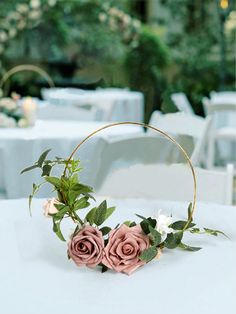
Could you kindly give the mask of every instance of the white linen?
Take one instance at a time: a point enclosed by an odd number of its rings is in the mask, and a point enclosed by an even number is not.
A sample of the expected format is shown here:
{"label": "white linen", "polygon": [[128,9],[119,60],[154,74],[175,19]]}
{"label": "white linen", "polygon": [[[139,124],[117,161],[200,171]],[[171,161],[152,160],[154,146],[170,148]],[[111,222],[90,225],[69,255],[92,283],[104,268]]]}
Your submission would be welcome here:
{"label": "white linen", "polygon": [[[32,183],[40,180],[39,172],[37,170],[21,175],[20,171],[24,168],[33,164],[39,157],[42,152],[47,149],[52,148],[51,157],[60,156],[58,157],[68,158],[71,152],[80,141],[92,132],[109,123],[101,122],[78,122],[46,121],[37,121],[36,125],[32,128],[22,129],[0,129],[0,178],[1,188],[5,190],[8,198],[27,197],[31,191]],[[93,185],[100,159],[104,143],[103,139],[109,137],[121,137],[133,134],[139,134],[143,132],[142,127],[134,126],[121,125],[101,132],[82,146],[77,155],[82,161],[82,165],[85,169],[81,174],[81,178],[85,183]],[[51,194],[49,190],[44,189],[38,194],[45,197]]]}
{"label": "white linen", "polygon": [[[0,295],[1,301],[0,314],[68,314],[76,312],[90,314],[142,314],[146,313],[185,314],[220,314],[224,313],[234,314],[236,306],[236,233],[235,228],[236,212],[235,207],[201,204],[197,205],[195,222],[200,226],[219,229],[227,233],[230,238],[186,234],[185,243],[196,246],[201,246],[202,250],[194,253],[177,250],[165,250],[160,260],[153,261],[130,276],[114,273],[112,271],[102,274],[97,270],[76,267],[72,261],[68,261],[66,251],[66,243],[60,241],[52,232],[51,222],[49,218],[44,218],[42,214],[42,206],[43,200],[34,200],[33,218],[30,218],[27,208],[27,200],[0,201],[1,214],[0,225],[0,245],[1,249],[0,270]],[[109,220],[108,225],[113,227],[119,222],[129,219],[139,221],[133,214],[151,215],[157,212],[161,207],[166,214],[172,213],[175,219],[186,219],[186,204],[169,202],[138,200],[110,200],[109,205],[117,205],[118,209]],[[70,230],[69,224],[63,230]]]}
{"label": "white linen", "polygon": [[52,103],[56,105],[75,105],[81,107],[90,105],[97,107],[103,111],[103,113],[101,117],[101,121],[124,121],[143,122],[144,116],[144,98],[142,92],[135,92],[124,89],[101,89],[90,91],[75,89],[67,88],[61,89],[55,88],[57,89],[46,89],[42,90],[42,94],[45,99]]}

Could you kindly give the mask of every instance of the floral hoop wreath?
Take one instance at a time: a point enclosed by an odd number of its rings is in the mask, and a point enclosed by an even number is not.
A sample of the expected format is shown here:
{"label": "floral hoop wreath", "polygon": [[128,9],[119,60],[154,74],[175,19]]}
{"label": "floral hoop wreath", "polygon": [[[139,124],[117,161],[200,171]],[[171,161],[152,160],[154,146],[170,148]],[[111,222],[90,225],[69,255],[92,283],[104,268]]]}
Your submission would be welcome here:
{"label": "floral hoop wreath", "polygon": [[[29,198],[30,214],[32,198],[44,183],[48,183],[52,185],[58,196],[49,200],[44,205],[44,214],[48,217],[52,218],[54,232],[62,241],[66,241],[62,233],[60,225],[64,218],[70,218],[75,225],[75,228],[68,242],[68,258],[73,260],[77,266],[86,266],[92,268],[100,265],[102,272],[111,269],[117,272],[122,272],[129,275],[138,268],[146,264],[155,258],[159,259],[164,248],[171,249],[178,248],[192,252],[200,250],[201,248],[187,245],[182,242],[184,232],[189,232],[193,234],[208,234],[216,236],[224,233],[220,231],[207,228],[199,229],[193,222],[193,215],[196,205],[196,197],[197,185],[195,172],[190,159],[183,147],[173,138],[165,132],[150,125],[137,122],[120,122],[106,125],[94,131],[81,141],[75,148],[67,160],[58,157],[54,160],[46,159],[50,149],[43,153],[35,164],[21,171],[21,174],[39,167],[42,171],[43,182],[39,184],[33,184],[33,190]],[[76,213],[81,209],[89,207],[91,200],[95,200],[91,194],[93,190],[91,187],[81,184],[78,178],[78,172],[82,169],[79,167],[80,161],[77,159],[73,159],[74,155],[84,143],[96,134],[106,129],[120,125],[135,125],[151,129],[161,134],[174,144],[176,145],[189,165],[193,179],[193,199],[188,207],[186,220],[181,220],[173,222],[171,217],[160,214],[156,217],[145,217],[136,215],[142,221],[138,223],[129,221],[119,224],[113,229],[103,224],[114,211],[116,207],[108,207],[105,200],[99,205],[89,210],[83,219]],[[50,175],[53,167],[59,165],[65,165],[62,177],[55,177]]]}

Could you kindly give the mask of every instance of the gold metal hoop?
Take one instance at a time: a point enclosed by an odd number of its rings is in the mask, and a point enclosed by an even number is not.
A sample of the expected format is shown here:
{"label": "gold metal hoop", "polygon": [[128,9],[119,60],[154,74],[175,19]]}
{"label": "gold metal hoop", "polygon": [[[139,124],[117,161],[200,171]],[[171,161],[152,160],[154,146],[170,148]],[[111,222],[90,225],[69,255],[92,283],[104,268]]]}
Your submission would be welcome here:
{"label": "gold metal hoop", "polygon": [[[192,207],[190,213],[189,220],[191,220],[196,207],[196,201],[197,187],[196,176],[194,168],[190,159],[187,153],[183,147],[172,137],[165,132],[157,128],[147,124],[136,122],[118,122],[120,123],[115,123],[109,124],[98,129],[91,133],[80,142],[75,148],[67,160],[67,163],[64,170],[64,175],[66,175],[66,170],[67,172],[69,162],[77,151],[85,142],[96,134],[106,129],[117,126],[122,125],[135,125],[151,129],[161,134],[174,144],[175,144],[180,151],[190,167],[193,179],[193,194]],[[185,227],[187,227],[188,223],[187,223]]]}
{"label": "gold metal hoop", "polygon": [[55,85],[52,79],[46,71],[37,66],[28,64],[29,65],[25,64],[23,65],[19,65],[14,67],[5,73],[2,78],[0,82],[0,89],[2,89],[2,88],[9,78],[13,75],[19,72],[26,71],[34,72],[37,73],[43,77],[47,82],[50,87],[55,87]]}

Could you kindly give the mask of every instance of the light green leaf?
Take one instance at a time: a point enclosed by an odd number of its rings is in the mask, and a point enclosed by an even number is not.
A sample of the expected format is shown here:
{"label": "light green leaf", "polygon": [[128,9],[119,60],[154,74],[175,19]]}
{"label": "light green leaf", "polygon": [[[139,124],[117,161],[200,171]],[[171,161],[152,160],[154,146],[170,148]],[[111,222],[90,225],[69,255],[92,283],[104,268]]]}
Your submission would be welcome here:
{"label": "light green leaf", "polygon": [[91,209],[86,216],[86,220],[92,225],[94,222],[96,212],[97,208],[95,207]]}
{"label": "light green leaf", "polygon": [[201,247],[195,247],[187,245],[181,242],[178,246],[180,248],[187,251],[194,252],[198,251],[202,249]]}
{"label": "light green leaf", "polygon": [[218,236],[219,234],[223,235],[228,238],[229,238],[224,232],[217,230],[215,230],[207,228],[203,228],[207,234],[215,236]]}
{"label": "light green leaf", "polygon": [[77,210],[85,208],[89,206],[90,204],[88,201],[88,197],[86,197],[88,196],[84,197],[76,201],[74,205],[74,209]]}
{"label": "light green leaf", "polygon": [[48,176],[43,177],[45,178],[45,180],[57,188],[60,188],[61,186],[61,179],[60,179],[56,177]]}

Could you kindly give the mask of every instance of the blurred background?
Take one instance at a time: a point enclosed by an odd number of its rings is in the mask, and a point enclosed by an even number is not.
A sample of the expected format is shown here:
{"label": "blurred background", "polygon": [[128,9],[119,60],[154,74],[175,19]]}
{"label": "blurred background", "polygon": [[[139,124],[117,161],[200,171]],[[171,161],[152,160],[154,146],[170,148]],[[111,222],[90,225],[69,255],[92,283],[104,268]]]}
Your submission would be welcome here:
{"label": "blurred background", "polygon": [[[0,72],[1,76],[9,69],[16,65],[28,63],[40,66],[50,74],[56,86],[61,87],[73,87],[87,89],[94,89],[98,87],[123,87],[143,92],[145,97],[145,122],[149,120],[152,112],[157,109],[166,112],[175,112],[177,109],[171,99],[170,95],[175,92],[184,92],[190,102],[195,113],[199,115],[204,115],[201,99],[212,91],[235,89],[235,37],[236,21],[235,0],[201,0],[197,1],[187,0],[122,0],[118,1],[108,0],[59,0],[9,0],[0,2]],[[41,96],[40,89],[47,86],[46,82],[37,76],[23,73],[15,75],[12,79],[7,92],[16,91],[22,95]]]}
{"label": "blurred background", "polygon": [[[109,123],[128,121],[151,124],[173,136],[187,152],[194,166],[206,172],[203,177],[208,176],[208,171],[218,171],[217,175],[223,175],[227,183],[222,185],[222,194],[213,189],[212,182],[219,187],[219,179],[213,180],[207,185],[203,178],[204,201],[216,201],[218,195],[222,195],[222,202],[229,204],[233,203],[234,167],[236,163],[236,40],[236,3],[232,0],[75,0],[9,0],[0,2],[0,164],[0,194],[7,198],[26,197],[33,181],[38,175],[19,176],[20,170],[28,165],[32,165],[44,149],[52,148],[58,156],[67,157],[77,143],[93,131]],[[150,131],[146,132],[141,127],[125,126],[96,138],[96,145],[86,145],[80,156],[87,171],[80,177],[88,184],[101,187],[111,169],[136,164],[138,155],[140,164],[151,163],[157,165],[183,162],[183,158],[170,147],[169,143],[164,143]],[[152,146],[158,150],[158,155],[152,150]],[[167,182],[167,195],[171,194]],[[148,140],[150,151],[146,151]],[[209,190],[213,194],[209,200]],[[105,188],[104,194],[109,195]],[[49,193],[45,190],[44,197]]]}

